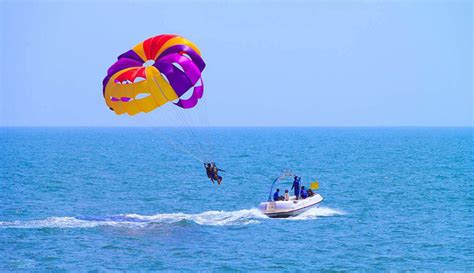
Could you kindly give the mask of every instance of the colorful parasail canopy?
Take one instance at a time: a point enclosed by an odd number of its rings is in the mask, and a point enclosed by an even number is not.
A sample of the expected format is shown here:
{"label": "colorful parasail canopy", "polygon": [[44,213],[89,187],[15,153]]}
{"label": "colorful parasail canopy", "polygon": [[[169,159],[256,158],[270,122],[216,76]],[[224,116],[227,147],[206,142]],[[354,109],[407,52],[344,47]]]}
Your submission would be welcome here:
{"label": "colorful parasail canopy", "polygon": [[193,108],[203,96],[203,83],[201,74],[205,67],[200,51],[192,42],[180,36],[166,34],[150,38],[137,45],[132,49],[120,55],[115,63],[108,69],[107,74],[103,81],[103,94],[107,105],[118,115],[125,113],[132,115],[142,112],[149,112],[169,102],[173,103],[182,108]]}

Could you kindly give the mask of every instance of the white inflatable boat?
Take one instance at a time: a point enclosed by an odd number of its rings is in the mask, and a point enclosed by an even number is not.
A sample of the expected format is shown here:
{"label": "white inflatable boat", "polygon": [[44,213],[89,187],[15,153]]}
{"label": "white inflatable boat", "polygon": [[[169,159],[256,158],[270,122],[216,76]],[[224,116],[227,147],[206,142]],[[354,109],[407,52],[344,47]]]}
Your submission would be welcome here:
{"label": "white inflatable boat", "polygon": [[262,202],[259,206],[259,210],[266,215],[273,218],[284,218],[298,215],[313,207],[323,201],[323,197],[317,193],[312,196],[305,199],[296,200],[295,196],[291,196],[289,201],[278,201]]}
{"label": "white inflatable boat", "polygon": [[295,176],[291,173],[284,173],[273,181],[268,199],[268,201],[260,203],[259,208],[260,211],[269,217],[274,218],[284,218],[292,216],[296,216],[304,212],[312,207],[316,206],[323,201],[323,197],[319,194],[315,192],[312,196],[302,199],[301,197],[297,200],[295,196],[290,196],[290,199],[287,201],[272,201],[272,195],[273,187],[277,181],[286,177]]}

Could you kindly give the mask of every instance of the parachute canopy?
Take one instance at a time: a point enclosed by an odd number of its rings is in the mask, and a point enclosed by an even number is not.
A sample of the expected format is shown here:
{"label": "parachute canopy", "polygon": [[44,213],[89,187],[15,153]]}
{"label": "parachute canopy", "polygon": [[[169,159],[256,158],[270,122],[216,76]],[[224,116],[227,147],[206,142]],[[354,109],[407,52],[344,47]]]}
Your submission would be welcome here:
{"label": "parachute canopy", "polygon": [[201,74],[205,67],[200,51],[193,43],[186,39],[177,35],[166,34],[150,38],[137,45],[132,49],[118,56],[118,60],[108,69],[107,74],[103,81],[103,95],[109,108],[119,115],[125,113],[132,115],[142,112],[149,112],[169,102],[173,102],[176,106],[186,109],[194,107],[203,96],[203,83]]}

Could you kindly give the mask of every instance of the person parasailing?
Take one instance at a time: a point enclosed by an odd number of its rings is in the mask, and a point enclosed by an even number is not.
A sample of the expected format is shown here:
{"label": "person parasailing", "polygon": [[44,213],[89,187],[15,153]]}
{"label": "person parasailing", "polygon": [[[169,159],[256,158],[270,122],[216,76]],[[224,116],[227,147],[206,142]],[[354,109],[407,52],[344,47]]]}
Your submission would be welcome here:
{"label": "person parasailing", "polygon": [[209,163],[204,163],[205,169],[206,169],[206,173],[209,179],[214,183],[214,180],[218,182],[218,184],[219,186],[222,182],[223,177],[219,175],[219,171],[225,172],[226,171],[219,168],[218,168],[214,161]]}
{"label": "person parasailing", "polygon": [[203,163],[206,170],[207,177],[210,179],[213,184],[214,184],[214,178],[213,169],[210,163]]}

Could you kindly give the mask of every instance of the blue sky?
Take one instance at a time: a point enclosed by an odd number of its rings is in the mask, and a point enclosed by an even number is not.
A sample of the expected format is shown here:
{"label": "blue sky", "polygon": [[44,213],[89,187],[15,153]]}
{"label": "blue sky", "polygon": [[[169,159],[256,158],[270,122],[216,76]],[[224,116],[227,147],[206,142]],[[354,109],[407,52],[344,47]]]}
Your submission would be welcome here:
{"label": "blue sky", "polygon": [[[183,1],[1,1],[0,38],[0,126],[91,126],[148,125],[138,117],[117,116],[106,107],[101,92],[101,82],[107,69],[119,55],[145,39],[163,33],[177,33],[198,44],[207,65],[204,74],[207,109],[212,125],[220,126],[473,126],[472,41],[473,7],[470,1]],[[155,111],[150,115],[159,119],[162,113]],[[167,125],[157,121],[155,125]]]}

